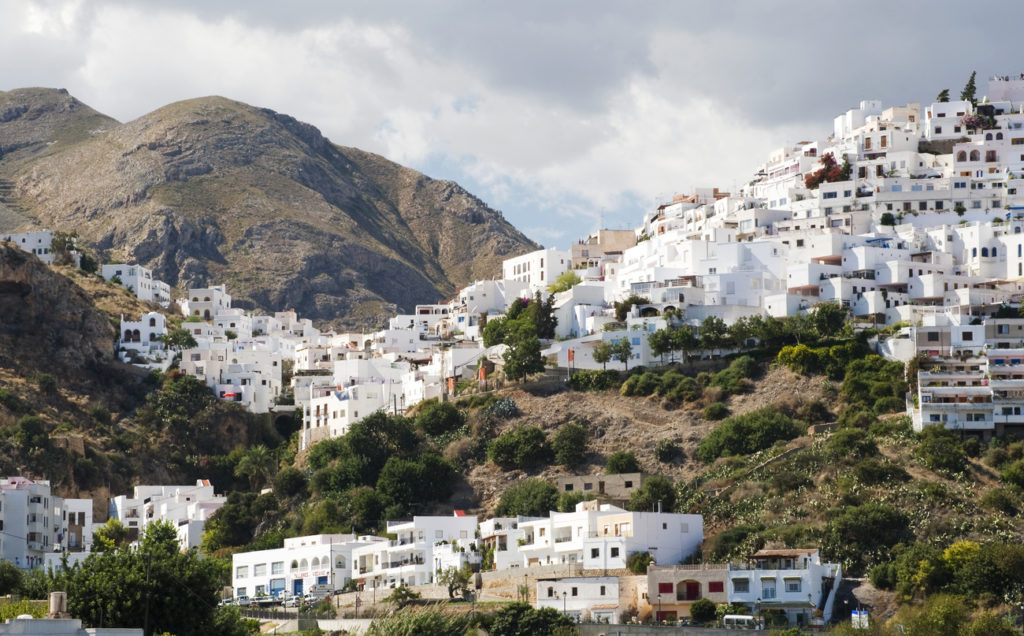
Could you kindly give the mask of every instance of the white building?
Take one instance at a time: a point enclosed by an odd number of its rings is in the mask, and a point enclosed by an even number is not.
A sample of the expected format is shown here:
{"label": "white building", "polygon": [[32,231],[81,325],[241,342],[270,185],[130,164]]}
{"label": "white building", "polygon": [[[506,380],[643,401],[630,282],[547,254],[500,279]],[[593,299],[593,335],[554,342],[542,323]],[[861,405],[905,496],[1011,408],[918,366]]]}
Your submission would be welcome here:
{"label": "white building", "polygon": [[189,288],[187,297],[179,299],[178,303],[184,316],[198,316],[204,320],[212,320],[216,314],[231,308],[231,296],[227,293],[224,285],[218,285],[205,288]]}
{"label": "white building", "polygon": [[0,480],[0,523],[3,531],[0,535],[0,557],[22,568],[28,569],[44,565],[46,554],[59,550],[73,548],[81,550],[86,542],[91,543],[91,500],[70,500],[70,506],[75,512],[73,518],[69,519],[65,499],[52,495],[49,481],[43,480],[34,481],[23,477],[11,477]]}
{"label": "white building", "polygon": [[778,610],[784,612],[791,625],[809,626],[817,609],[821,611],[823,624],[827,624],[831,619],[837,591],[842,580],[842,570],[839,564],[822,563],[818,551],[814,549],[784,549],[780,550],[761,550],[752,555],[750,568],[740,568],[730,565],[728,573],[728,603],[747,605],[755,614],[770,610]]}
{"label": "white building", "polygon": [[154,278],[151,270],[140,265],[118,264],[104,264],[101,268],[101,274],[105,280],[111,280],[117,278],[122,286],[133,292],[140,300],[156,302],[165,307],[169,306],[171,298],[169,285]]}
{"label": "white building", "polygon": [[579,563],[586,569],[625,569],[628,557],[635,552],[650,552],[656,563],[667,564],[678,563],[694,552],[703,539],[703,521],[700,515],[646,512],[629,512],[617,507],[592,501],[578,503],[575,511],[568,513],[552,512],[547,519],[519,523],[519,527],[524,530],[524,543],[519,548],[525,567],[569,563]]}
{"label": "white building", "polygon": [[380,537],[334,534],[307,536],[285,539],[283,548],[233,554],[232,560],[232,588],[236,597],[247,596],[251,598],[290,596],[302,596],[316,586],[326,586],[332,591],[341,590],[348,582],[352,573],[352,552],[357,548],[380,543],[387,543],[388,539]]}
{"label": "white building", "polygon": [[183,550],[199,546],[203,526],[212,514],[227,502],[225,496],[214,494],[214,488],[208,480],[197,480],[196,485],[161,485],[135,486],[132,497],[121,495],[110,499],[109,516],[120,521],[126,529],[130,539],[135,540],[143,533],[148,525],[160,521],[169,522],[178,529],[179,541]]}
{"label": "white building", "polygon": [[9,241],[22,250],[35,255],[46,264],[52,264],[54,261],[54,256],[51,249],[53,234],[50,230],[37,231],[13,234],[0,234],[0,241]]}
{"label": "white building", "polygon": [[436,544],[454,542],[464,549],[476,540],[477,519],[457,511],[453,516],[416,516],[410,521],[388,521],[386,533],[396,535],[397,539],[384,543],[376,543],[356,548],[352,553],[352,577],[364,589],[386,589],[406,585],[418,585],[431,583],[434,579],[434,550]]}
{"label": "white building", "polygon": [[612,576],[607,577],[576,577],[572,578],[538,579],[536,585],[537,609],[550,608],[571,617],[577,622],[586,621],[619,624],[619,578]]}
{"label": "white building", "polygon": [[168,334],[165,316],[157,312],[150,312],[142,315],[138,321],[126,320],[122,313],[119,332],[120,336],[118,345],[122,360],[127,361],[132,358],[139,358],[154,360],[166,358],[166,347],[161,339]]}
{"label": "white building", "polygon": [[516,281],[527,284],[531,291],[544,290],[550,285],[563,273],[571,268],[572,260],[571,251],[546,248],[503,261],[502,268],[502,278],[508,281]]}

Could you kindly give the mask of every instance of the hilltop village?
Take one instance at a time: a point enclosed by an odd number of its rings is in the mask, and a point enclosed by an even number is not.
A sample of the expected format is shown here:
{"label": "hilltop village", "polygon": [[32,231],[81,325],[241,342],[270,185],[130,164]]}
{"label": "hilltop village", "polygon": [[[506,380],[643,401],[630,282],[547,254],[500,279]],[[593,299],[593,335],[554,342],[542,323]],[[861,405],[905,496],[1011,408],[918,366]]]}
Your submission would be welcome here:
{"label": "hilltop village", "polygon": [[[569,245],[542,249],[504,260],[500,278],[471,282],[452,298],[414,306],[374,332],[325,331],[290,310],[263,315],[235,307],[224,285],[185,289],[180,299],[141,264],[102,264],[101,275],[168,309],[121,318],[117,349],[122,361],[161,372],[176,370],[205,384],[219,400],[236,402],[252,413],[301,413],[297,451],[346,435],[353,425],[381,412],[398,416],[429,400],[445,402],[470,387],[484,392],[539,373],[568,377],[579,371],[657,366],[668,359],[719,359],[758,343],[707,337],[745,320],[816,315],[828,310],[857,325],[888,330],[869,342],[877,354],[902,363],[926,360],[902,402],[916,432],[935,425],[986,440],[1024,433],[1024,318],[1019,317],[1024,289],[1024,75],[991,77],[983,97],[968,90],[954,101],[945,90],[933,103],[889,106],[870,99],[835,117],[829,136],[778,148],[736,193],[702,187],[648,210],[633,230],[596,230]],[[705,535],[701,515],[629,511],[623,506],[646,477],[629,471],[606,482],[560,481],[559,492],[599,491],[604,501],[580,501],[571,512],[480,519],[464,513],[386,520],[386,536],[327,534],[284,539],[283,547],[233,554],[231,596],[240,605],[346,592],[356,606],[400,588],[430,587],[471,570],[480,600],[526,600],[587,621],[670,620],[694,615],[690,608],[702,598],[750,614],[773,612],[789,626],[823,625],[832,619],[844,568],[825,561],[814,548],[752,550],[746,564],[693,562]],[[166,519],[178,527],[181,548],[199,547],[204,523],[226,500],[202,480],[194,486],[139,486],[132,495],[110,499],[111,515],[139,534],[149,522]],[[15,559],[26,567],[43,563],[51,545],[89,550],[93,525],[81,502],[68,501],[73,526],[31,530]],[[50,497],[48,484],[13,477],[0,486],[4,512],[9,497]],[[51,231],[0,236],[51,263]],[[447,587],[469,592],[470,579]],[[17,540],[4,539],[5,558]]]}

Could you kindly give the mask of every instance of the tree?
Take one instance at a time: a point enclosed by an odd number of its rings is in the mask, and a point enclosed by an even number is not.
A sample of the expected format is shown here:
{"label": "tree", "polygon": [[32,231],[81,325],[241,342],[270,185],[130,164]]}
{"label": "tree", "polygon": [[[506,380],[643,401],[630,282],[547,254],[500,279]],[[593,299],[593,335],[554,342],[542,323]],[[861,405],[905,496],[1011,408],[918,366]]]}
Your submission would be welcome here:
{"label": "tree", "polygon": [[675,509],[676,495],[675,487],[669,479],[660,475],[652,475],[643,481],[641,488],[636,491],[631,495],[627,508],[633,511],[652,511],[660,504],[662,512],[671,512]]}
{"label": "tree", "polygon": [[628,451],[620,450],[612,453],[607,460],[605,470],[605,474],[612,474],[633,473],[640,472],[640,465],[633,451]]}
{"label": "tree", "polygon": [[864,570],[865,566],[887,555],[889,550],[897,544],[912,538],[908,519],[905,514],[884,504],[873,502],[869,502],[858,506],[849,507],[829,521],[825,531],[825,553],[831,558],[842,561],[846,570],[856,577]]}
{"label": "tree", "polygon": [[941,90],[935,99],[936,102],[943,103],[948,103],[950,98],[949,91],[948,87],[945,89]]}
{"label": "tree", "polygon": [[976,77],[976,71],[972,71],[968,81],[965,85],[961,93],[960,99],[964,101],[968,101],[972,103],[972,105],[976,105],[976,85],[975,81]]}
{"label": "tree", "polygon": [[274,469],[276,460],[270,450],[264,444],[259,444],[248,449],[236,465],[234,472],[235,476],[248,478],[251,488],[255,490],[267,482],[275,472]]}
{"label": "tree", "polygon": [[489,632],[490,636],[536,636],[554,633],[556,629],[570,627],[574,624],[571,618],[550,607],[537,610],[524,602],[515,602],[507,605],[495,613]]}
{"label": "tree", "polygon": [[507,318],[503,317],[488,318],[483,330],[482,338],[484,346],[489,347],[495,346],[504,342],[507,332]]}
{"label": "tree", "polygon": [[431,400],[424,403],[420,408],[415,418],[415,423],[418,428],[429,435],[438,436],[460,428],[465,422],[465,415],[450,402],[440,402],[436,400]]}
{"label": "tree", "polygon": [[701,598],[691,604],[690,609],[690,615],[692,619],[698,623],[709,623],[715,620],[716,616],[716,608],[715,603],[706,598]]}
{"label": "tree", "polygon": [[632,294],[621,302],[615,305],[615,314],[617,322],[624,322],[630,312],[631,308],[635,305],[644,305],[650,303],[649,299],[635,294]]}
{"label": "tree", "polygon": [[75,250],[78,237],[77,233],[73,232],[69,233],[60,231],[55,231],[52,236],[50,250],[54,256],[54,262],[59,265],[69,265],[72,261],[72,254]]}
{"label": "tree", "polygon": [[561,426],[553,438],[552,445],[555,455],[555,459],[558,464],[571,468],[579,465],[584,459],[586,452],[587,431],[585,427],[575,422],[569,422]]}
{"label": "tree", "polygon": [[544,362],[541,352],[541,348],[536,329],[530,322],[514,321],[506,338],[506,343],[510,347],[503,353],[505,377],[512,381],[524,378],[528,375],[544,371]]}
{"label": "tree", "polygon": [[884,212],[881,216],[880,221],[880,225],[885,226],[896,226],[896,221],[895,216],[890,212]]}
{"label": "tree", "polygon": [[816,330],[821,338],[829,338],[837,335],[845,324],[846,316],[846,311],[839,303],[829,302],[825,302],[817,305],[812,316],[812,321]]}
{"label": "tree", "polygon": [[248,633],[248,624],[240,622],[235,615],[222,614],[225,608],[217,608],[222,578],[228,576],[223,564],[217,560],[200,558],[196,550],[181,553],[175,526],[165,522],[158,522],[148,526],[138,549],[122,548],[106,552],[94,552],[79,566],[65,571],[68,611],[88,625],[103,625],[107,627],[147,627],[149,633],[171,632],[183,636],[217,633],[234,635]]}
{"label": "tree", "polygon": [[411,589],[404,584],[401,584],[388,596],[383,599],[384,602],[393,603],[399,609],[404,607],[411,602],[421,598],[421,594]]}
{"label": "tree", "polygon": [[287,498],[299,495],[307,494],[308,480],[305,473],[301,470],[293,466],[287,466],[278,472],[274,480],[274,493],[280,498]]}
{"label": "tree", "polygon": [[680,328],[671,331],[672,347],[672,351],[681,351],[685,359],[689,361],[691,353],[698,348],[699,343],[690,326],[685,325]]}
{"label": "tree", "polygon": [[632,346],[628,335],[621,338],[612,345],[614,358],[618,361],[623,363],[626,370],[628,370],[628,364],[632,354]]}
{"label": "tree", "polygon": [[106,552],[125,547],[129,544],[127,530],[119,520],[115,518],[109,518],[105,524],[94,531],[93,551]]}
{"label": "tree", "polygon": [[557,509],[558,493],[556,487],[541,479],[531,478],[522,481],[510,487],[502,494],[495,512],[499,516],[547,516],[550,511]]}
{"label": "tree", "polygon": [[170,331],[170,332],[160,337],[160,340],[167,346],[173,350],[179,352],[185,349],[195,348],[197,343],[191,332],[183,328],[179,328]]}
{"label": "tree", "polygon": [[722,319],[716,316],[709,316],[701,322],[698,331],[699,342],[701,348],[705,350],[711,350],[727,346],[728,327]]}
{"label": "tree", "polygon": [[605,341],[602,341],[593,348],[592,356],[595,362],[602,364],[603,370],[606,370],[606,364],[612,359],[614,352],[613,346],[609,343]]}
{"label": "tree", "polygon": [[20,590],[24,576],[22,570],[9,561],[5,560],[0,561],[0,595],[5,595],[17,593]]}
{"label": "tree", "polygon": [[805,178],[805,185],[809,190],[817,189],[821,183],[830,182],[834,182],[842,180],[842,176],[843,170],[837,163],[833,153],[826,153],[821,158],[819,162],[822,167],[816,171],[807,174]]}
{"label": "tree", "polygon": [[673,340],[671,332],[665,329],[660,329],[650,334],[648,338],[648,342],[653,355],[661,357],[663,365],[665,362],[665,354],[673,350]]}
{"label": "tree", "polygon": [[554,294],[567,291],[576,285],[581,283],[582,280],[575,271],[570,269],[558,276],[554,282],[548,287],[548,292]]}
{"label": "tree", "polygon": [[802,433],[801,428],[790,418],[773,407],[764,408],[729,418],[712,431],[701,443],[697,450],[697,457],[702,461],[709,463],[722,456],[750,454],[771,447],[776,441],[793,439]]}
{"label": "tree", "polygon": [[470,582],[472,579],[472,571],[467,564],[462,568],[449,567],[438,574],[437,579],[438,584],[446,587],[449,595],[449,600],[455,600],[455,593],[458,592],[460,598],[465,600],[469,593]]}
{"label": "tree", "polygon": [[552,458],[552,451],[547,442],[546,435],[540,428],[533,426],[519,426],[502,434],[491,442],[488,447],[488,457],[498,465],[508,468],[514,468],[527,469],[548,461]]}

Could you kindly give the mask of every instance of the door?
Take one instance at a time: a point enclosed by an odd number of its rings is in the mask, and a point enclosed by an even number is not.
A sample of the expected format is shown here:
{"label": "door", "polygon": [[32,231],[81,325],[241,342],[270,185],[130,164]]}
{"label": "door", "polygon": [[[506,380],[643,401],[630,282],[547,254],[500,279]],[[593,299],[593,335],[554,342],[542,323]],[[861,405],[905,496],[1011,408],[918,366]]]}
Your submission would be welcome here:
{"label": "door", "polygon": [[295,579],[293,582],[293,596],[303,596],[303,579]]}

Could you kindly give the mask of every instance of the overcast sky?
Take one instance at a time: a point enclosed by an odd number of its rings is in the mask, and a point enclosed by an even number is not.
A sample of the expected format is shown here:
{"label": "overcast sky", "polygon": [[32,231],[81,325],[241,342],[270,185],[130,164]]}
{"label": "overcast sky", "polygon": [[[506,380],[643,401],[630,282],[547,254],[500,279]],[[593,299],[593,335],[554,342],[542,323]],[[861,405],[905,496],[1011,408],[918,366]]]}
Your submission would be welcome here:
{"label": "overcast sky", "polygon": [[0,0],[0,90],[31,86],[61,87],[96,109],[125,122],[173,101],[214,94],[287,113],[316,126],[334,142],[373,151],[435,177],[458,181],[541,244],[563,247],[597,227],[633,227],[656,202],[701,185],[731,189],[748,179],[771,150],[786,143],[827,136],[833,116],[871,97],[889,105],[931,101],[943,87],[958,95],[972,69],[978,71],[980,96],[990,75],[1024,72],[1018,44],[1024,3],[882,2],[742,0],[646,2],[556,1],[303,2],[295,0],[64,1]]}

